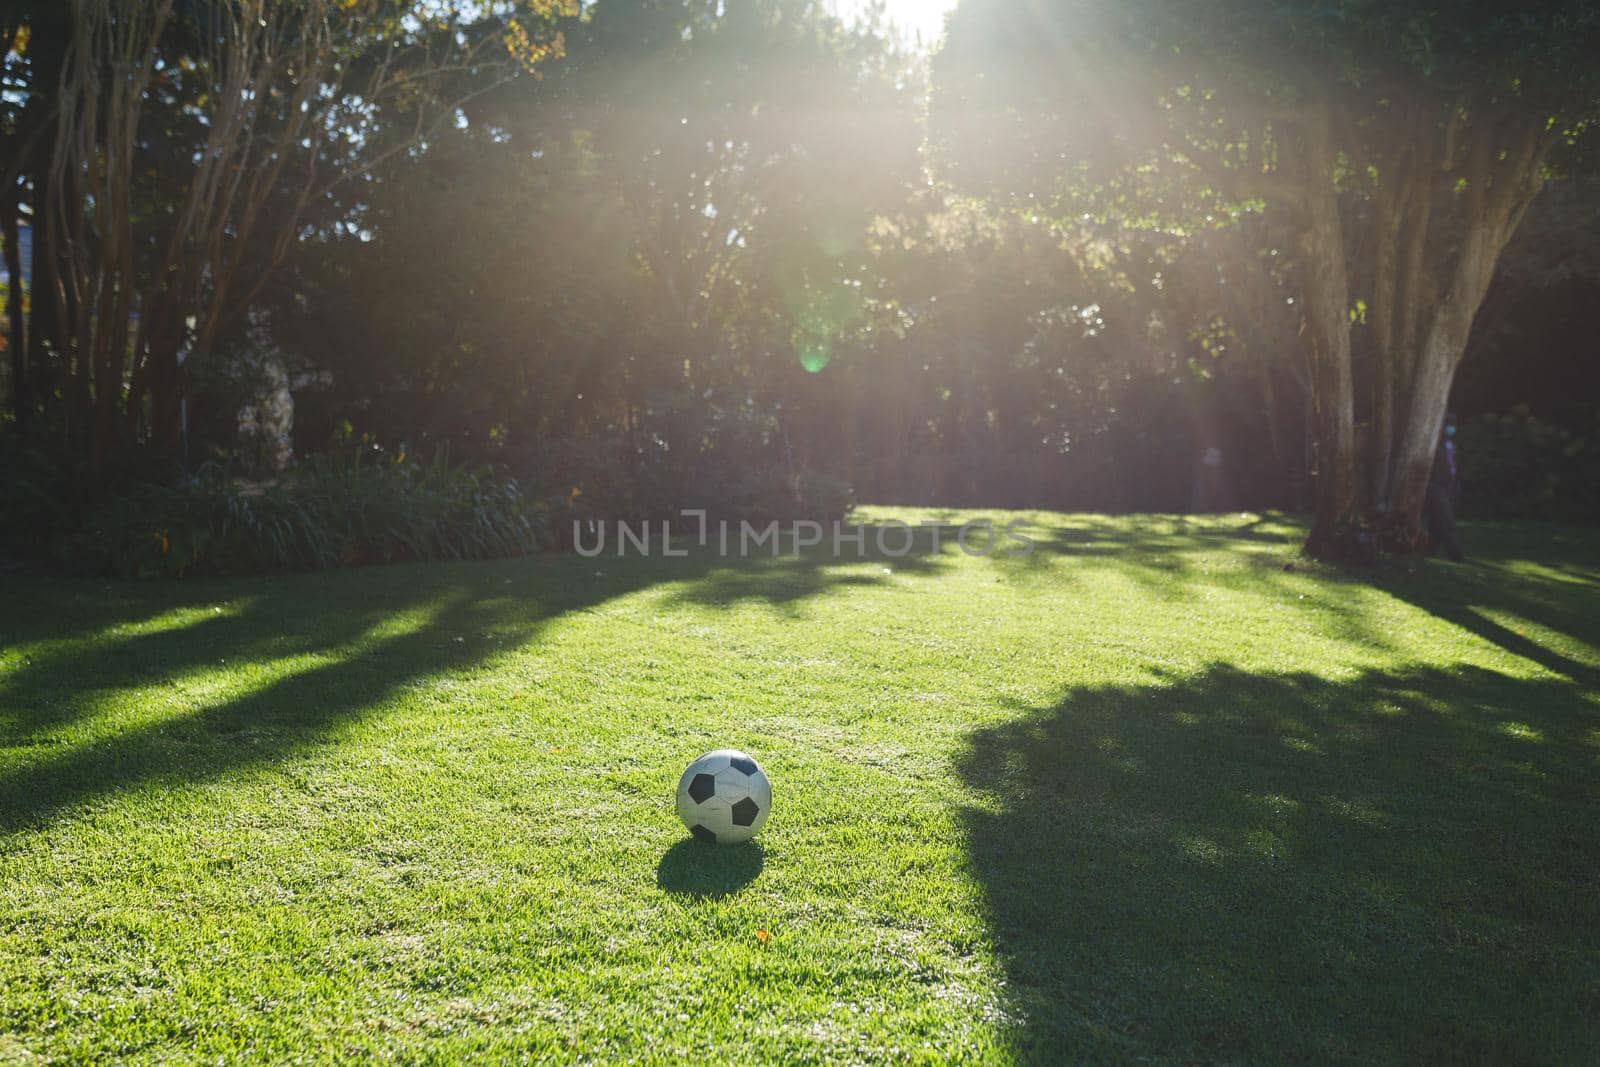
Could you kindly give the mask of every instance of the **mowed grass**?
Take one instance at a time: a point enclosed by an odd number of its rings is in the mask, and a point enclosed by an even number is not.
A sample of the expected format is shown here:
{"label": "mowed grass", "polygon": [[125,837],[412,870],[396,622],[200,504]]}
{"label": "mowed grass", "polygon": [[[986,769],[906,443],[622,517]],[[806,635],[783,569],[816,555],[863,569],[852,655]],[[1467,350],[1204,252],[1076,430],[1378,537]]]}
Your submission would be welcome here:
{"label": "mowed grass", "polygon": [[[541,558],[222,582],[123,584],[10,581],[0,593],[0,1060],[330,1059],[776,1062],[971,1061],[1597,1063],[1600,1050],[1600,538],[1592,531],[1530,526],[1468,527],[1472,565],[1400,564],[1355,577],[1299,562],[1294,524],[1265,516],[1104,518],[1037,514],[1033,555],[977,559],[923,538],[909,558]],[[757,845],[718,850],[689,841],[671,806],[678,773],[697,754],[727,744],[754,752],[773,777],[776,809]],[[937,517],[876,509],[869,519]]]}

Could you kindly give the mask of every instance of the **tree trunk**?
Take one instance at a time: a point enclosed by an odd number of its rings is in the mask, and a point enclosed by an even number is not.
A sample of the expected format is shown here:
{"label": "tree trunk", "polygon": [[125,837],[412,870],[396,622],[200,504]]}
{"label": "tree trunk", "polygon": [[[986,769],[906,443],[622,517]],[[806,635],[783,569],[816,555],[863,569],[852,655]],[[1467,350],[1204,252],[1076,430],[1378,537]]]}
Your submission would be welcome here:
{"label": "tree trunk", "polygon": [[23,298],[24,282],[19,244],[20,232],[15,198],[9,198],[0,208],[0,224],[3,228],[4,254],[9,283],[6,311],[8,319],[8,342],[11,370],[12,407],[18,427],[26,431],[31,408],[31,398],[29,393],[28,366]]}
{"label": "tree trunk", "polygon": [[1390,526],[1384,538],[1391,547],[1415,550],[1423,544],[1422,517],[1430,471],[1447,411],[1453,379],[1469,341],[1475,317],[1486,296],[1500,256],[1542,185],[1541,168],[1551,140],[1535,123],[1525,128],[1514,144],[1502,150],[1489,136],[1479,136],[1467,172],[1466,230],[1445,293],[1437,303],[1410,380],[1406,422],[1390,481],[1391,491],[1387,504]]}
{"label": "tree trunk", "polygon": [[1325,558],[1353,558],[1359,550],[1356,541],[1358,510],[1354,418],[1354,391],[1351,364],[1348,280],[1344,239],[1333,175],[1334,158],[1326,113],[1320,113],[1307,123],[1303,136],[1307,182],[1304,228],[1301,238],[1307,318],[1312,348],[1312,387],[1316,442],[1313,526],[1305,547],[1310,554]]}
{"label": "tree trunk", "polygon": [[1374,268],[1368,315],[1374,344],[1370,406],[1373,439],[1367,467],[1371,499],[1380,501],[1386,499],[1394,440],[1396,380],[1400,354],[1397,350],[1397,329],[1399,325],[1402,286],[1400,245],[1407,211],[1411,201],[1411,183],[1388,173],[1374,196]]}
{"label": "tree trunk", "polygon": [[1393,546],[1404,549],[1421,546],[1421,521],[1429,476],[1446,414],[1455,372],[1466,349],[1476,312],[1485,294],[1503,241],[1496,241],[1489,220],[1476,224],[1462,251],[1455,284],[1439,306],[1419,355],[1412,381],[1405,428],[1391,478],[1392,492],[1388,504],[1393,527],[1386,537]]}

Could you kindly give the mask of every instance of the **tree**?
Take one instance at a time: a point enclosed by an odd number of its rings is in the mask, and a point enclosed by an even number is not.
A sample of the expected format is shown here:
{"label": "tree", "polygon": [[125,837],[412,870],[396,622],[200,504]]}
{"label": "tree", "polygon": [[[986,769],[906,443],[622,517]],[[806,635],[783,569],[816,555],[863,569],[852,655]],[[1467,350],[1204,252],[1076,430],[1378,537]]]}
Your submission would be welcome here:
{"label": "tree", "polygon": [[[560,41],[541,28],[568,4],[562,0],[503,3],[396,3],[385,0],[244,0],[232,3],[125,0],[69,0],[64,49],[52,83],[49,63],[36,67],[28,101],[43,100],[50,114],[46,135],[11,163],[31,181],[36,269],[35,332],[61,383],[62,424],[69,447],[97,474],[122,446],[146,440],[168,456],[176,451],[188,361],[205,358],[221,331],[240,317],[301,235],[312,205],[324,205],[387,158],[418,146],[471,95],[559,50]],[[24,27],[51,21],[37,14]]]}
{"label": "tree", "polygon": [[563,115],[593,149],[598,180],[630,227],[649,319],[641,345],[669,352],[672,358],[634,372],[637,405],[648,391],[725,386],[724,372],[764,351],[783,362],[769,368],[776,379],[832,342],[839,295],[860,282],[862,240],[874,215],[901,202],[920,168],[906,57],[865,27],[847,27],[815,0],[750,0],[742,4],[612,1],[570,35],[570,57],[531,114],[536,121]]}
{"label": "tree", "polygon": [[51,0],[19,0],[0,13],[0,137],[0,239],[4,242],[9,282],[7,304],[11,407],[18,425],[26,429],[32,415],[42,367],[45,338],[53,334],[51,304],[27,306],[20,240],[25,208],[45,185],[42,164],[54,119],[54,91],[60,77],[69,35],[66,11]]}
{"label": "tree", "polygon": [[289,265],[276,319],[286,346],[334,373],[337,413],[389,443],[449,439],[457,453],[512,457],[582,450],[634,477],[649,469],[658,485],[717,450],[748,473],[776,468],[786,448],[777,412],[789,413],[814,379],[801,362],[841,352],[863,320],[867,230],[876,214],[899,206],[921,176],[913,61],[866,27],[846,25],[815,0],[753,0],[733,5],[610,0],[560,25],[566,50],[560,62],[473,99],[419,158],[395,157],[362,186],[361,236],[335,229],[315,235]]}
{"label": "tree", "polygon": [[[1004,195],[1030,197],[1047,209],[1108,211],[1133,224],[1191,230],[1270,205],[1282,211],[1295,232],[1299,285],[1310,358],[1317,456],[1312,552],[1338,556],[1359,550],[1361,526],[1375,518],[1388,545],[1417,547],[1427,478],[1452,383],[1501,253],[1551,170],[1574,164],[1600,113],[1600,11],[1581,2],[1547,2],[1510,9],[1482,2],[1310,2],[1135,0],[1115,5],[1064,0],[1036,5],[964,0],[935,66],[934,133],[951,178]],[[1371,366],[1358,369],[1351,338],[1370,328]],[[1372,424],[1370,439],[1356,439],[1361,422]]]}

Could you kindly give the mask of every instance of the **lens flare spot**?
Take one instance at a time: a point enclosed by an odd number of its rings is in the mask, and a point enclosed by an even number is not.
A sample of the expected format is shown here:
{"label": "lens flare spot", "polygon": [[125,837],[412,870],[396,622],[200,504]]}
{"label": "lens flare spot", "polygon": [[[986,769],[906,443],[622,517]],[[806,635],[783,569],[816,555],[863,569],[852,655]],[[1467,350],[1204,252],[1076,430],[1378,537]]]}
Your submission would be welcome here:
{"label": "lens flare spot", "polygon": [[800,363],[805,370],[810,373],[817,373],[824,369],[831,360],[832,353],[830,344],[824,340],[808,340],[800,343],[797,347],[797,351]]}

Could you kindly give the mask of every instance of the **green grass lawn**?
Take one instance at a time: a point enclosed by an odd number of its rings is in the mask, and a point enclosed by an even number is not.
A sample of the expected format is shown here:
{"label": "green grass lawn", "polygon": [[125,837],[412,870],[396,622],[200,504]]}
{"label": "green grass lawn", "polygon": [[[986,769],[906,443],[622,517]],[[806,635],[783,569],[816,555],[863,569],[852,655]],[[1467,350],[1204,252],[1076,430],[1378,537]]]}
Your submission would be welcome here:
{"label": "green grass lawn", "polygon": [[[1532,525],[1466,528],[1473,565],[1397,564],[1355,579],[1294,560],[1299,530],[1275,518],[1168,519],[1035,515],[1041,548],[1026,558],[969,559],[952,547],[903,559],[540,558],[248,580],[136,584],[0,582],[0,1059],[344,1058],[764,1061],[973,1060],[1217,1062],[1600,1062],[1600,535]],[[721,850],[691,842],[672,810],[677,775],[693,756],[726,744],[754,752],[774,780],[775,812],[757,844]]]}

